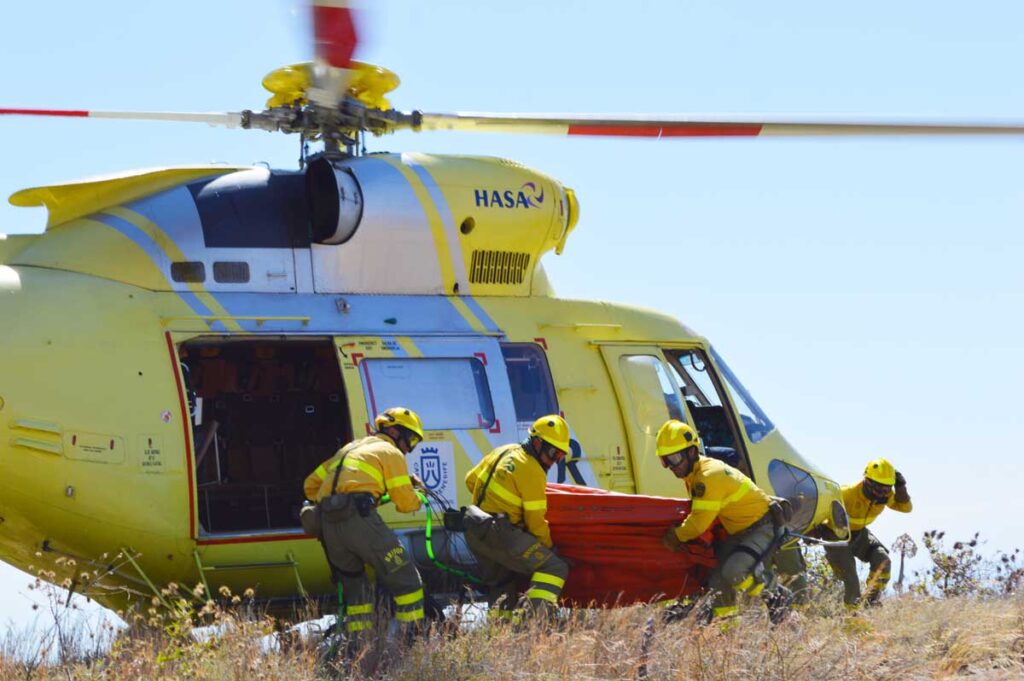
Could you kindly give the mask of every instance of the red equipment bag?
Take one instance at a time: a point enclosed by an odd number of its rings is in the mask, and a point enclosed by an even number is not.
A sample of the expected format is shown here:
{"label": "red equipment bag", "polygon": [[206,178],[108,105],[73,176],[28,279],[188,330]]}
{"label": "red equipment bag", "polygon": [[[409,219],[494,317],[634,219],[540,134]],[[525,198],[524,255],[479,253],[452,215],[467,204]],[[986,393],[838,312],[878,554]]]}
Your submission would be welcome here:
{"label": "red equipment bag", "polygon": [[685,544],[681,552],[673,552],[662,546],[661,537],[668,528],[679,525],[689,512],[691,500],[624,494],[586,487],[549,483],[547,487],[547,516],[557,553],[570,562],[570,574],[562,594],[563,602],[584,606],[611,606],[659,600],[701,592],[709,571],[716,563],[712,547],[710,529],[698,541]]}

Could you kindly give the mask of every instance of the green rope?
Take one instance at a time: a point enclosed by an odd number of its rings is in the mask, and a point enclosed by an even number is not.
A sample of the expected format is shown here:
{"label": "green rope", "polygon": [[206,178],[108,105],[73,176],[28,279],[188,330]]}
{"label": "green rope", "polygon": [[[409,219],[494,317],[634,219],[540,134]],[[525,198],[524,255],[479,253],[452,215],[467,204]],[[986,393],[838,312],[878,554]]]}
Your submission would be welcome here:
{"label": "green rope", "polygon": [[[442,563],[436,558],[432,543],[432,522],[433,514],[429,498],[416,489],[416,494],[426,508],[425,539],[425,543],[427,555],[434,566],[444,571],[476,584],[481,584],[482,580],[460,569],[449,566]],[[379,498],[379,504],[384,504],[390,502],[390,495],[386,494]]]}
{"label": "green rope", "polygon": [[471,582],[478,584],[482,583],[482,580],[462,570],[445,565],[435,558],[432,542],[432,511],[429,500],[426,496],[417,491],[417,494],[426,507],[426,521],[425,534],[427,555],[434,565],[444,571],[448,572]]}

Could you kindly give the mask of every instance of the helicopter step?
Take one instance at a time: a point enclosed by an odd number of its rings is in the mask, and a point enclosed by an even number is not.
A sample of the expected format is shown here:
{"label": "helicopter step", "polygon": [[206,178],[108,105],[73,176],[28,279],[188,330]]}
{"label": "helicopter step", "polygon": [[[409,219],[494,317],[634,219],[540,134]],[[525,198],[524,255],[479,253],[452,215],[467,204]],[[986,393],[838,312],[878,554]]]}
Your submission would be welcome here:
{"label": "helicopter step", "polygon": [[207,573],[230,571],[249,571],[271,569],[290,569],[294,575],[298,595],[303,598],[307,597],[307,592],[301,580],[299,569],[300,565],[291,552],[285,553],[285,560],[276,562],[250,562],[214,565],[207,565],[202,562],[200,553],[197,549],[193,554],[206,594],[213,596],[207,580]]}

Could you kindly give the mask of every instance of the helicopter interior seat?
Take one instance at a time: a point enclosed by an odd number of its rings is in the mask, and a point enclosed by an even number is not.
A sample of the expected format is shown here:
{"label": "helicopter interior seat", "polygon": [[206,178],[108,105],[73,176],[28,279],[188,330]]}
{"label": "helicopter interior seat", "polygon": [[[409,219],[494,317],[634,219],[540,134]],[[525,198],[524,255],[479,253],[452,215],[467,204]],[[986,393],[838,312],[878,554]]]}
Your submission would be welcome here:
{"label": "helicopter interior seat", "polygon": [[687,399],[687,405],[704,446],[706,455],[720,460],[748,475],[751,473],[737,445],[724,407],[717,405],[702,406],[692,399]]}
{"label": "helicopter interior seat", "polygon": [[738,452],[732,447],[711,446],[705,448],[705,455],[711,458],[717,459],[735,468],[742,468]]}
{"label": "helicopter interior seat", "polygon": [[701,406],[689,399],[687,403],[694,422],[694,426],[698,431],[703,442],[706,447],[728,447],[735,450],[736,446],[725,410],[722,406],[717,405]]}
{"label": "helicopter interior seat", "polygon": [[237,377],[237,372],[234,365],[219,357],[202,357],[197,361],[191,364],[196,388],[200,396],[207,398],[213,398],[224,393],[236,391]]}
{"label": "helicopter interior seat", "polygon": [[293,413],[295,417],[294,438],[295,446],[287,452],[285,465],[293,479],[301,480],[321,462],[334,452],[320,456],[333,442],[333,433],[336,429],[334,419],[329,418],[326,396],[312,393],[302,395],[294,402]]}
{"label": "helicopter interior seat", "polygon": [[333,343],[329,341],[285,340],[197,343],[182,355],[199,368],[196,373],[201,383],[204,422],[219,421],[220,477],[215,456],[209,453],[196,472],[200,485],[200,524],[210,533],[298,527],[303,478],[351,437],[344,389]]}

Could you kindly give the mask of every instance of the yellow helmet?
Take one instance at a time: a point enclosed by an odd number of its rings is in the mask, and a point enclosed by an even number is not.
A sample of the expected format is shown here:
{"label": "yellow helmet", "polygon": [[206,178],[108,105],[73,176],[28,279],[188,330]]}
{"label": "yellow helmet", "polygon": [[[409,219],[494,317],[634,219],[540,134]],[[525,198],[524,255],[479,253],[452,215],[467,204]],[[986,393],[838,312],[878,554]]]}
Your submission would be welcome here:
{"label": "yellow helmet", "polygon": [[896,483],[895,469],[892,463],[884,458],[880,458],[870,461],[867,465],[864,472],[864,477],[875,482],[885,485],[892,486]]}
{"label": "yellow helmet", "polygon": [[529,430],[530,437],[537,437],[568,454],[570,450],[570,430],[566,421],[560,415],[552,414],[537,419],[532,425]]}
{"label": "yellow helmet", "polygon": [[657,433],[656,452],[659,457],[667,456],[686,449],[692,446],[699,446],[699,437],[696,431],[689,425],[678,420],[672,419],[663,424]]}
{"label": "yellow helmet", "polygon": [[422,440],[424,436],[423,426],[419,417],[414,411],[404,407],[394,407],[388,409],[376,416],[374,423],[378,432],[383,431],[384,427],[399,426],[407,429],[413,432]]}

